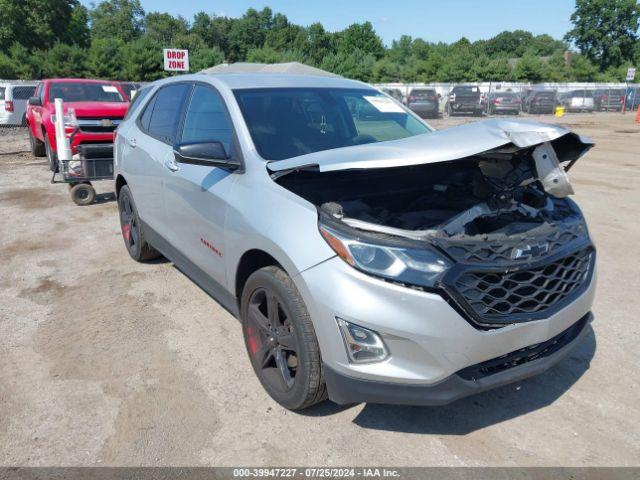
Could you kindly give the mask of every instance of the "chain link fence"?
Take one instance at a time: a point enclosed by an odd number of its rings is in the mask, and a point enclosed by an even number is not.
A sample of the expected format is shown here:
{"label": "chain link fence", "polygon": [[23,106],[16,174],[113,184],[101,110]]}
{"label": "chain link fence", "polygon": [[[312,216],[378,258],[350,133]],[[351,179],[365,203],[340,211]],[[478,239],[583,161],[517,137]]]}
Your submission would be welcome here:
{"label": "chain link fence", "polygon": [[410,108],[422,116],[457,115],[489,115],[529,113],[534,114],[554,114],[559,106],[566,112],[587,112],[637,110],[640,100],[640,84],[610,83],[582,83],[578,82],[558,83],[486,82],[474,83],[394,83],[376,84],[375,86]]}

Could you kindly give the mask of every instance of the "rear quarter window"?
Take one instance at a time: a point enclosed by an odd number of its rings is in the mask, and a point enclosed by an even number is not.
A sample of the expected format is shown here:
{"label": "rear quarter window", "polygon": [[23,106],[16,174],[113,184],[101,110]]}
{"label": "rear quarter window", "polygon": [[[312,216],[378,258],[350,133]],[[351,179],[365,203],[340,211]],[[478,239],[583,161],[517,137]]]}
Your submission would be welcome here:
{"label": "rear quarter window", "polygon": [[4,100],[5,98],[5,94],[6,88],[4,87],[0,87],[0,100]]}
{"label": "rear quarter window", "polygon": [[141,118],[140,126],[149,134],[158,140],[171,145],[175,143],[178,124],[179,124],[186,95],[191,90],[191,85],[184,83],[179,83],[161,87],[155,94],[154,97],[147,106]]}

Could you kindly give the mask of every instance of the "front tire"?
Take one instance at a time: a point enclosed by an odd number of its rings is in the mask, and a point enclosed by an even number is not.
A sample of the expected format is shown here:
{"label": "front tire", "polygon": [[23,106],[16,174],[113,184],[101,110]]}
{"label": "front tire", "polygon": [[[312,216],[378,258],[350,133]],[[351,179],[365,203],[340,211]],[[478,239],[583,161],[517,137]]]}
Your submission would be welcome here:
{"label": "front tire", "polygon": [[139,262],[143,262],[157,258],[162,255],[156,250],[145,240],[141,222],[132,196],[129,187],[125,185],[120,190],[118,197],[118,206],[122,235],[128,252],[131,258]]}
{"label": "front tire", "polygon": [[319,347],[311,319],[302,299],[291,279],[282,269],[276,266],[267,266],[252,274],[247,281],[242,294],[241,305],[241,315],[245,344],[253,369],[262,385],[269,395],[282,406],[291,410],[300,410],[311,406],[324,400],[327,396]]}
{"label": "front tire", "polygon": [[44,140],[44,144],[45,150],[49,165],[50,171],[57,173],[59,170],[57,153],[52,150],[48,136],[45,133]]}

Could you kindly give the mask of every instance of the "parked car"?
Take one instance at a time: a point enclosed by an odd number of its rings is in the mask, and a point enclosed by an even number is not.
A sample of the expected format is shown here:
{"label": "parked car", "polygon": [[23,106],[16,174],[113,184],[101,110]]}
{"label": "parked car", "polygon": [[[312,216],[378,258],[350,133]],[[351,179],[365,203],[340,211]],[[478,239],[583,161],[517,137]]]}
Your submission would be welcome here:
{"label": "parked car", "polygon": [[485,112],[489,114],[502,113],[509,113],[517,115],[519,114],[521,104],[519,95],[514,92],[493,92],[487,95],[487,100],[485,104]]}
{"label": "parked car", "polygon": [[595,91],[593,95],[594,101],[594,109],[597,111],[622,111],[623,106],[625,99],[625,89],[600,89]]}
{"label": "parked car", "polygon": [[458,86],[454,86],[449,94],[445,107],[445,112],[449,115],[464,113],[469,113],[480,116],[484,110],[483,99],[480,89],[476,86],[467,86],[462,85]]}
{"label": "parked car", "polygon": [[36,87],[35,83],[9,82],[0,82],[0,125],[14,126],[19,125],[24,125],[26,121],[25,117],[28,98],[32,96]]}
{"label": "parked car", "polygon": [[30,98],[26,116],[32,153],[36,156],[47,156],[51,171],[55,172],[58,168],[55,128],[55,99],[59,97],[63,100],[67,133],[75,132],[71,141],[72,154],[80,154],[83,158],[98,157],[103,158],[112,157],[114,132],[124,117],[129,104],[118,83],[98,80],[78,79],[47,79],[39,83],[34,96]]}
{"label": "parked car", "polygon": [[365,83],[334,77],[245,73],[185,75],[156,81],[142,89],[116,133],[115,154],[116,188],[122,235],[129,256],[140,262],[163,255],[241,320],[246,348],[254,371],[267,392],[284,407],[298,410],[328,398],[338,403],[370,402],[377,403],[439,404],[538,374],[560,361],[589,332],[594,288],[595,251],[579,207],[567,197],[573,191],[564,170],[593,145],[561,126],[495,119],[436,132],[409,110]]}
{"label": "parked car", "polygon": [[403,95],[401,91],[399,89],[395,88],[381,88],[382,91],[396,100],[401,103],[403,103]]}
{"label": "parked car", "polygon": [[530,114],[550,114],[555,112],[555,109],[558,103],[556,90],[528,90],[525,94],[522,103],[522,110]]}
{"label": "parked car", "polygon": [[578,90],[574,90],[564,93],[562,93],[559,99],[559,103],[564,107],[567,112],[593,112],[595,108],[595,104],[594,100],[593,91],[589,90],[582,89]]}
{"label": "parked car", "polygon": [[439,103],[440,97],[434,89],[412,89],[407,98],[407,106],[414,112],[422,117],[437,117],[439,114]]}

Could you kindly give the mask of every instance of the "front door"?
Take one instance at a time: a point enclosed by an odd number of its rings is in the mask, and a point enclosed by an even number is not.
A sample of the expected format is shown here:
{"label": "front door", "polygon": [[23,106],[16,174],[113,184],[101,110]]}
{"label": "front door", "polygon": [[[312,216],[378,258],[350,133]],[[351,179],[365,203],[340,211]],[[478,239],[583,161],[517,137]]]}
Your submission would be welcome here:
{"label": "front door", "polygon": [[[170,161],[167,166],[168,171],[165,177],[164,199],[167,221],[170,226],[168,233],[168,241],[192,262],[220,285],[226,285],[224,231],[225,217],[228,211],[226,198],[235,178],[233,174],[221,168],[180,163]],[[223,100],[217,91],[211,86],[203,84],[196,84],[187,103],[182,130],[178,136],[178,141],[182,143],[208,142],[220,141],[229,155],[234,151],[233,128]]]}

